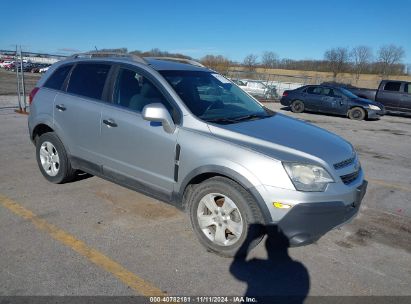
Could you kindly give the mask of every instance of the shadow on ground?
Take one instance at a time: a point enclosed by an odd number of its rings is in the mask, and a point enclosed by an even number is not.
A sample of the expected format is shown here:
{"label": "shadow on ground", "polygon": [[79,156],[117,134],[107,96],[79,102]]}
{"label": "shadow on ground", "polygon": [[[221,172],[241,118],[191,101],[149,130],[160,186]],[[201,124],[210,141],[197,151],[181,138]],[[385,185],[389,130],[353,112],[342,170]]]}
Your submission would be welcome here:
{"label": "shadow on ground", "polygon": [[305,266],[301,263],[292,259],[288,254],[289,243],[288,238],[281,233],[276,226],[268,227],[264,227],[260,225],[254,225],[249,228],[268,233],[265,242],[268,258],[264,259],[253,258],[248,261],[242,253],[247,252],[251,243],[261,236],[255,234],[251,237],[247,237],[246,241],[238,251],[230,267],[230,271],[233,276],[239,280],[247,283],[247,290],[245,296],[255,298],[260,303],[272,303],[277,302],[298,303],[302,303],[308,294],[310,283],[309,274]]}

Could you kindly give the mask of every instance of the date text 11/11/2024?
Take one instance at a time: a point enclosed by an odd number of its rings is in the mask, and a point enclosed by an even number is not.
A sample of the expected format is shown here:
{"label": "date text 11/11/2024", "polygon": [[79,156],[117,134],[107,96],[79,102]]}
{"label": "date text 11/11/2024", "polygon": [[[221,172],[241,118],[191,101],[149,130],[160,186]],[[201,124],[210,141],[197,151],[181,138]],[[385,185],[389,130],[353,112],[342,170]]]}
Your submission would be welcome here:
{"label": "date text 11/11/2024", "polygon": [[150,303],[256,303],[257,301],[254,297],[233,296],[229,297],[221,296],[197,296],[193,297],[187,296],[161,296],[157,297],[150,297],[149,299]]}

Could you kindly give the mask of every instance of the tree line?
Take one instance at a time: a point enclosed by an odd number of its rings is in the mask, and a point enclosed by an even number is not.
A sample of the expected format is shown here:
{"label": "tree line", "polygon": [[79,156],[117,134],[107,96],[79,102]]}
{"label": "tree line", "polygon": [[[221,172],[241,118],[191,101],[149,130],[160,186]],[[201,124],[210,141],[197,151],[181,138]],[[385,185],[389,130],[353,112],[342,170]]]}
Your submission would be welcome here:
{"label": "tree line", "polygon": [[[280,58],[274,51],[265,51],[260,56],[256,54],[249,54],[245,56],[242,62],[233,61],[226,57],[221,55],[206,55],[198,60],[204,65],[221,73],[226,74],[231,67],[239,66],[249,71],[254,71],[257,67],[269,69],[282,69],[325,72],[332,72],[335,79],[339,73],[355,73],[357,80],[361,74],[379,74],[383,76],[394,75],[402,75],[406,74],[406,66],[402,62],[405,56],[405,52],[403,47],[392,44],[388,44],[380,47],[375,54],[372,48],[364,45],[357,46],[350,49],[346,47],[337,47],[328,49],[324,53],[323,59],[319,60],[297,60],[285,58]],[[128,52],[127,48],[119,48],[115,49],[104,49],[100,51],[114,51],[133,54],[144,57],[175,57],[180,58],[193,59],[192,57],[178,53],[172,53],[155,48],[148,51],[144,51],[136,50]],[[408,71],[409,75],[411,71],[409,67]]]}
{"label": "tree line", "polygon": [[294,60],[285,58],[281,60],[273,51],[266,51],[261,56],[261,60],[258,62],[258,56],[254,54],[250,54],[245,57],[242,63],[243,66],[249,69],[257,67],[286,69],[297,70],[305,70],[327,72],[332,72],[334,77],[341,73],[351,73],[355,74],[358,80],[360,74],[379,74],[384,76],[393,75],[404,75],[406,72],[406,67],[402,62],[405,56],[405,50],[400,46],[390,44],[381,46],[374,55],[372,48],[364,45],[357,46],[351,49],[344,47],[337,47],[326,50],[322,60]]}

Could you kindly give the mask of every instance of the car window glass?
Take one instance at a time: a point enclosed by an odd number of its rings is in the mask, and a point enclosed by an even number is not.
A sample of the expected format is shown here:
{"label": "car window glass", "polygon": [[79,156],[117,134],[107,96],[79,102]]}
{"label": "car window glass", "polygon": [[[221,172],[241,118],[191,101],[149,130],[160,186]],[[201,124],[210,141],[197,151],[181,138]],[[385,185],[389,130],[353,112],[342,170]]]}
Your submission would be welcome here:
{"label": "car window glass", "polygon": [[328,95],[333,97],[342,98],[343,96],[343,95],[339,90],[335,89],[330,89],[330,91]]}
{"label": "car window glass", "polygon": [[199,71],[159,71],[170,84],[191,112],[198,117],[207,121],[218,119],[230,119],[252,115],[267,117],[268,112],[257,102],[242,90],[220,75],[215,73]]}
{"label": "car window glass", "polygon": [[307,93],[312,94],[321,94],[321,88],[319,87],[310,87],[307,89]]}
{"label": "car window glass", "polygon": [[385,85],[384,90],[389,91],[399,91],[401,86],[401,83],[399,82],[387,82]]}
{"label": "car window glass", "polygon": [[118,105],[128,108],[137,112],[141,112],[146,105],[154,103],[161,103],[171,112],[172,108],[158,88],[147,78],[134,71],[127,69],[120,69],[117,79],[113,102]]}
{"label": "car window glass", "polygon": [[110,65],[104,64],[78,64],[74,69],[71,75],[69,83],[67,90],[70,93],[76,94],[91,98],[97,99],[101,99],[105,83],[110,67]]}
{"label": "car window glass", "polygon": [[60,90],[67,76],[73,65],[66,65],[57,69],[50,77],[46,82],[44,86],[45,87],[53,89]]}
{"label": "car window glass", "polygon": [[407,83],[409,84],[405,84],[405,92],[409,93],[410,95],[411,93],[411,83]]}
{"label": "car window glass", "polygon": [[322,88],[321,93],[323,95],[325,95],[329,96],[331,91],[333,91],[329,88]]}

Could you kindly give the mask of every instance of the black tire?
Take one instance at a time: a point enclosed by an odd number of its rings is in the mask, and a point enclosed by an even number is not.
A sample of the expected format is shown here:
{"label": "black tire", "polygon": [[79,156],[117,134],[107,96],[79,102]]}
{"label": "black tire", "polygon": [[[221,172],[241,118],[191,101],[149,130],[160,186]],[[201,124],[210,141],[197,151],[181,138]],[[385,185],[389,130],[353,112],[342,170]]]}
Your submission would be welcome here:
{"label": "black tire", "polygon": [[[65,183],[73,179],[75,176],[76,171],[72,168],[65,149],[63,144],[57,135],[53,132],[49,132],[41,135],[36,141],[36,157],[39,168],[44,177],[50,182],[57,184]],[[51,143],[54,147],[59,159],[57,175],[52,176],[47,172],[43,167],[40,155],[40,150],[43,144],[47,142]]]}
{"label": "black tire", "polygon": [[291,106],[291,111],[295,113],[300,113],[304,112],[305,108],[305,107],[304,103],[300,100],[296,100],[292,102],[290,108]]}
{"label": "black tire", "polygon": [[[210,251],[224,257],[243,256],[247,254],[251,249],[258,245],[264,235],[264,230],[262,214],[253,197],[241,186],[235,182],[227,178],[218,176],[207,180],[194,187],[188,199],[188,206],[192,227],[201,244]],[[227,196],[237,207],[242,219],[242,234],[236,239],[235,243],[228,245],[219,245],[209,239],[200,227],[197,215],[198,209],[201,199],[207,195],[214,193],[218,193]],[[229,232],[228,228],[223,228],[225,237],[229,237]],[[217,228],[217,224],[208,227],[213,227]]]}
{"label": "black tire", "polygon": [[365,119],[366,115],[365,110],[359,107],[354,107],[348,111],[348,117],[353,120],[360,120],[358,121]]}

